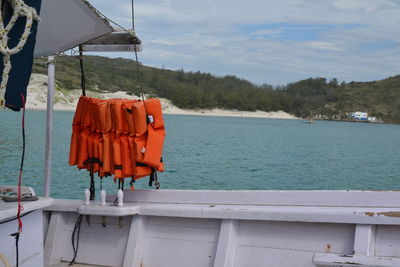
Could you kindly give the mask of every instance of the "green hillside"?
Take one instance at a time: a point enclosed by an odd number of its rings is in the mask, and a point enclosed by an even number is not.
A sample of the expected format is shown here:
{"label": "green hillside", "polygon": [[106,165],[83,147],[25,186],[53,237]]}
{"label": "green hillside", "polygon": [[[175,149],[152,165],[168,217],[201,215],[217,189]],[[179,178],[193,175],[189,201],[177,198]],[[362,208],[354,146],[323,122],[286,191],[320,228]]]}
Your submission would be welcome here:
{"label": "green hillside", "polygon": [[368,112],[368,115],[377,117],[389,123],[400,123],[400,74],[383,80],[371,82],[354,82],[338,84],[336,79],[329,81],[323,78],[309,79],[286,85],[284,91],[292,96],[293,101],[290,110],[295,114],[299,116],[313,116],[320,114],[329,119],[346,119],[346,113],[357,111]]}
{"label": "green hillside", "polygon": [[[353,82],[349,83],[339,83],[336,79],[328,80],[324,78],[311,78],[275,88],[267,84],[260,86],[234,76],[217,77],[208,73],[164,70],[140,65],[141,75],[140,81],[138,80],[135,61],[120,58],[114,59],[96,56],[85,56],[84,61],[87,88],[91,90],[106,91],[125,91],[138,95],[142,92],[169,99],[177,106],[183,108],[213,108],[234,109],[252,111],[256,110],[269,111],[283,110],[301,117],[320,116],[327,119],[344,119],[347,112],[360,111],[367,111],[370,116],[376,116],[388,122],[400,122],[400,76],[392,77],[379,81],[364,83]],[[80,71],[78,58],[69,56],[59,56],[56,65],[57,72],[56,80],[60,87],[67,90],[80,88]],[[44,64],[35,62],[33,72],[47,74],[47,69]]]}

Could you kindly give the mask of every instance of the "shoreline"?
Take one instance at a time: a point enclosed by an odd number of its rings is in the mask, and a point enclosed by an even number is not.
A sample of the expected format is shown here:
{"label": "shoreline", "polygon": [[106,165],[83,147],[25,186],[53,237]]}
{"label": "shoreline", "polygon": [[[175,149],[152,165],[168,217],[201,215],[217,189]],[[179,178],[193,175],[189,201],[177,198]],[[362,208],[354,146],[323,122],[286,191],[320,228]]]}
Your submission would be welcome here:
{"label": "shoreline", "polygon": [[[163,108],[163,114],[166,115],[196,116],[219,117],[250,118],[273,119],[279,119],[300,120],[304,120],[301,118],[295,117],[290,114],[283,111],[270,112],[254,111],[255,112],[247,111],[225,110],[219,110],[222,112],[216,112],[213,110],[200,110],[202,111],[194,110],[187,110],[183,109],[179,112],[175,111],[165,110]],[[55,105],[53,110],[55,111],[70,112],[74,112],[75,110],[68,107],[67,108],[59,107]],[[38,107],[29,107],[27,102],[26,110],[35,111],[46,111],[46,109]]]}
{"label": "shoreline", "polygon": [[[258,118],[277,119],[302,119],[283,111],[263,112],[265,111],[246,111],[217,109],[182,109],[174,105],[167,99],[160,98],[164,114],[177,115],[209,116],[230,117]],[[47,75],[33,73],[31,77],[27,92],[27,98],[26,109],[31,110],[46,110],[47,106]],[[55,111],[75,111],[79,98],[81,95],[81,90],[77,89],[66,91],[56,89],[54,93],[54,105],[53,107]],[[87,91],[87,96],[105,99],[118,98],[127,98],[131,99],[135,98],[139,99],[140,97],[128,94],[128,93],[120,91],[116,92],[106,92],[102,93],[90,91]]]}

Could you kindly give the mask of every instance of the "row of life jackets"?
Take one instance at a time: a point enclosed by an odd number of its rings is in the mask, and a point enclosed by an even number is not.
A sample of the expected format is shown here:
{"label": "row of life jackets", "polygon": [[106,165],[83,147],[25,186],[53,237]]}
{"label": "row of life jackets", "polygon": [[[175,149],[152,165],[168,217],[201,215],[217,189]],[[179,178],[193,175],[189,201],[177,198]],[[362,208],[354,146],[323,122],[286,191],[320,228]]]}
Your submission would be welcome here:
{"label": "row of life jackets", "polygon": [[161,104],[159,99],[136,100],[120,99],[111,99],[105,100],[83,96],[79,100],[73,120],[69,162],[70,165],[76,165],[80,169],[86,169],[92,173],[96,173],[101,177],[114,175],[114,179],[121,179],[130,177],[135,180],[153,174],[157,171],[163,172],[162,152],[165,135],[164,120],[163,122]]}

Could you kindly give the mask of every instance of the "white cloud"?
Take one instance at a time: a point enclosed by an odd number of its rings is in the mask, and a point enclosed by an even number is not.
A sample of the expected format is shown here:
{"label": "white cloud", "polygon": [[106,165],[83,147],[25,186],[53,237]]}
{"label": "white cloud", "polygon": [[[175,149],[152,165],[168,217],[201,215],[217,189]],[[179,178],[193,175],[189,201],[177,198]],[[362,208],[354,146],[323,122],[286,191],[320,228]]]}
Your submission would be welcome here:
{"label": "white cloud", "polygon": [[[167,68],[209,72],[219,75],[231,74],[259,83],[281,84],[309,77],[325,77],[348,81],[355,80],[363,81],[384,78],[399,71],[400,57],[400,1],[394,0],[236,0],[145,0],[136,0],[136,30],[144,45],[144,52],[140,54],[142,63],[157,66],[166,66]],[[111,1],[99,0],[90,1],[104,13],[127,27],[130,27],[130,1],[115,0]],[[301,39],[290,38],[293,33],[307,35],[307,31],[316,31],[313,37]],[[262,27],[269,24],[291,25],[290,30],[271,27]]]}
{"label": "white cloud", "polygon": [[331,42],[319,41],[312,41],[307,43],[311,48],[320,49],[318,50],[336,51],[342,51],[342,49],[338,47],[335,43]]}

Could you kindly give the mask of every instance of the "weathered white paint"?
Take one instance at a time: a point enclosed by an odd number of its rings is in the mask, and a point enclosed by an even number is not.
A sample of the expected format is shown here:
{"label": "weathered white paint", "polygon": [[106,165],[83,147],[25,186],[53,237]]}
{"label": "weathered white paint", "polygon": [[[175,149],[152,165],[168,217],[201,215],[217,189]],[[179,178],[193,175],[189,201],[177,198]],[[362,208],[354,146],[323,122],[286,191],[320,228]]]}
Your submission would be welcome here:
{"label": "weathered white paint", "polygon": [[144,244],[146,236],[146,232],[145,225],[147,217],[143,216],[133,216],[127,244],[124,258],[123,267],[141,267],[143,258],[144,248]]}
{"label": "weathered white paint", "polygon": [[[6,202],[0,201],[0,222],[7,220],[16,216],[17,212],[17,206],[18,206],[17,202]],[[53,204],[54,200],[50,198],[38,198],[40,199],[36,201],[32,201],[24,202],[22,204],[24,208],[23,213],[24,214],[31,211],[45,208]]]}
{"label": "weathered white paint", "polygon": [[375,252],[376,254],[381,256],[392,257],[396,257],[400,258],[400,250],[398,246],[398,243],[400,239],[400,226],[398,225],[389,226],[383,225],[378,225],[377,227],[376,242],[375,247],[376,245]]}
{"label": "weathered white paint", "polygon": [[236,250],[237,245],[237,241],[238,221],[236,220],[222,220],[221,225],[219,236],[217,249],[216,254],[216,259],[213,267],[234,267]]}
{"label": "weathered white paint", "polygon": [[339,266],[344,267],[353,267],[357,266],[368,267],[400,267],[400,258],[392,258],[365,256],[340,255],[330,254],[316,254],[314,257],[314,263],[316,266],[323,267]]}
{"label": "weathered white paint", "polygon": [[358,224],[356,226],[354,244],[354,255],[360,256],[361,255],[366,256],[370,256],[374,255],[375,249],[376,229],[376,225],[362,225]]}
{"label": "weathered white paint", "polygon": [[46,266],[59,263],[61,259],[63,251],[63,241],[66,237],[65,234],[66,218],[68,214],[63,212],[53,211],[51,215],[50,223],[49,224],[44,247],[44,262]]}
{"label": "weathered white paint", "polygon": [[[90,225],[86,220],[86,216],[84,216],[81,224],[79,248],[76,259],[77,264],[78,263],[107,266],[122,266],[129,233],[131,226],[131,217],[123,217],[121,224],[118,217],[106,217],[106,223],[104,228],[101,216],[90,216]],[[71,261],[73,257],[73,252],[71,240],[72,234],[78,215],[69,213],[67,217],[67,221],[64,230],[64,234],[59,235],[65,237],[61,240],[62,252],[61,261]]]}
{"label": "weathered white paint", "polygon": [[[314,190],[298,191],[292,190],[288,191],[244,190],[235,191],[229,190],[142,190],[138,189],[133,192],[129,190],[124,191],[124,197],[126,202],[161,203],[194,204],[218,204],[241,205],[266,205],[279,206],[283,205],[298,206],[302,206],[343,207],[399,207],[399,203],[400,191],[328,191]],[[107,201],[111,202],[115,200],[115,195],[109,195]]]}
{"label": "weathered white paint", "polygon": [[[43,243],[44,229],[42,209],[52,204],[54,200],[50,198],[40,198],[36,201],[22,202],[23,208],[22,216],[23,230],[20,236],[19,245],[19,266],[23,267],[34,266],[43,266]],[[15,266],[16,259],[15,254],[15,239],[9,235],[16,232],[17,232],[18,226],[16,218],[18,207],[18,202],[6,202],[0,201],[0,253],[4,255],[9,260],[11,265]],[[23,192],[35,192],[27,187],[23,188]]]}
{"label": "weathered white paint", "polygon": [[[22,267],[43,266],[43,242],[42,219],[42,210],[38,210],[28,214],[22,218],[23,224],[23,231],[20,236],[19,243],[19,266]],[[5,223],[0,224],[0,253],[4,255],[12,266],[15,266],[16,262],[15,243],[15,238],[10,236],[10,234],[15,233],[18,228],[16,219]],[[2,265],[0,260],[0,267]]]}
{"label": "weathered white paint", "polygon": [[[123,207],[110,206],[110,201],[104,208],[97,202],[91,202],[89,206],[78,200],[58,200],[48,211],[55,210],[67,215],[69,219],[63,229],[59,240],[53,240],[53,246],[62,250],[61,259],[67,260],[72,258],[70,240],[76,217],[80,214],[91,216],[91,226],[85,225],[81,234],[81,242],[78,254],[78,263],[108,266],[138,267],[143,266],[200,266],[260,266],[273,267],[354,266],[344,260],[349,259],[364,266],[395,266],[388,262],[397,263],[400,257],[400,209],[397,199],[400,199],[400,192],[353,192],[325,192],[245,191],[226,191],[212,192],[208,191],[140,190],[133,192],[125,191],[125,201]],[[102,215],[107,217],[107,227],[102,227],[100,223]],[[117,227],[121,217],[123,221],[124,228]],[[373,196],[377,200],[375,204],[369,199]],[[114,200],[116,196],[108,196],[108,200]],[[339,255],[347,255],[345,259]]]}
{"label": "weathered white paint", "polygon": [[[79,205],[77,209],[76,209],[72,211],[76,211],[80,214],[98,215],[109,216],[121,216],[134,215],[138,213],[140,206],[134,203],[124,203],[124,206],[120,207],[118,207],[114,205],[111,205],[114,203],[109,202],[104,206],[102,206],[101,202],[93,201],[91,201],[89,205],[83,204],[85,205]],[[69,203],[78,203],[76,202],[66,202]],[[81,204],[81,201],[77,202]]]}
{"label": "weathered white paint", "polygon": [[186,217],[199,218],[230,219],[239,218],[243,220],[261,220],[307,222],[334,223],[344,223],[367,224],[396,225],[400,223],[400,217],[395,215],[400,212],[400,208],[364,207],[333,207],[311,206],[299,206],[283,205],[279,206],[259,205],[251,205],[189,204],[167,203],[142,203],[136,202],[132,203],[126,202],[123,207],[112,206],[112,202],[108,202],[106,206],[102,207],[100,202],[93,202],[89,205],[84,205],[84,202],[79,200],[58,200],[51,209],[62,211],[66,211],[77,212],[81,214],[87,214],[109,216],[121,216],[136,215]]}

